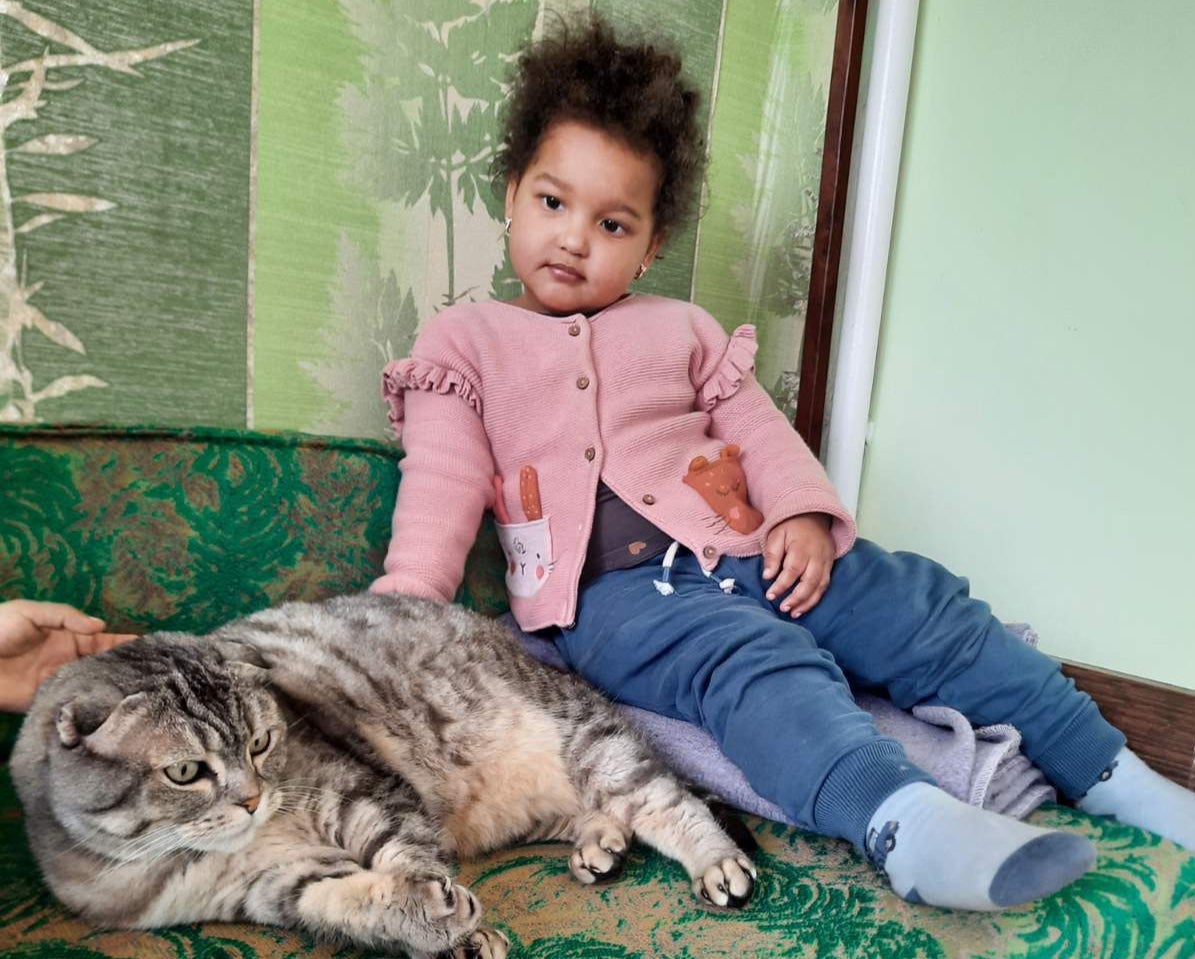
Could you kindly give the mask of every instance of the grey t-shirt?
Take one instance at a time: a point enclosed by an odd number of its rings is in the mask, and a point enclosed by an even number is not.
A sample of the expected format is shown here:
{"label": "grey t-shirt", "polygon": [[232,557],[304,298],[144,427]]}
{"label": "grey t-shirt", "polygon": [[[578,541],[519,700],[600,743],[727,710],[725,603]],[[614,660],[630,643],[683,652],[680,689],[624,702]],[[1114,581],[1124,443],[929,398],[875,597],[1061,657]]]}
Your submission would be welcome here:
{"label": "grey t-shirt", "polygon": [[582,584],[605,572],[633,567],[665,552],[673,539],[622,501],[604,482],[598,481],[593,525],[588,544],[586,558],[581,575]]}

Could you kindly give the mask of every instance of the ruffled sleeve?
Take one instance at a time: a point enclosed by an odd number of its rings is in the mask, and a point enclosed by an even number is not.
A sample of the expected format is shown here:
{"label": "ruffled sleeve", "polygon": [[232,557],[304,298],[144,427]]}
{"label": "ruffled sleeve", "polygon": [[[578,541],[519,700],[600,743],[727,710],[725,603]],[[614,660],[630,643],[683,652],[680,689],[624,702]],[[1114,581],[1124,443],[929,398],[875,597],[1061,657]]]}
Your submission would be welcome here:
{"label": "ruffled sleeve", "polygon": [[708,413],[720,401],[729,397],[739,390],[744,378],[754,370],[754,358],[758,348],[755,328],[751,325],[741,325],[733,331],[722,356],[712,373],[700,387],[698,393],[698,402],[701,409]]}
{"label": "ruffled sleeve", "polygon": [[389,407],[388,416],[396,437],[401,438],[404,415],[404,390],[414,389],[443,394],[456,393],[480,416],[482,409],[481,398],[477,387],[466,376],[456,371],[420,358],[409,357],[388,363],[382,373],[382,395]]}

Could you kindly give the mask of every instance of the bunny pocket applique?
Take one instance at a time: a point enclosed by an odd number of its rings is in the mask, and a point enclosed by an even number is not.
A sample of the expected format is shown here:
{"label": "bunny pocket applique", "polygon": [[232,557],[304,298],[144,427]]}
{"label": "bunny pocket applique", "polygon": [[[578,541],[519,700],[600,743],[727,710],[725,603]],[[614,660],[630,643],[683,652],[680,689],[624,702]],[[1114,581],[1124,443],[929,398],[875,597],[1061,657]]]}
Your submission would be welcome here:
{"label": "bunny pocket applique", "polygon": [[510,595],[525,598],[533,596],[541,589],[554,568],[549,520],[543,516],[536,470],[530,466],[524,466],[520,471],[520,503],[527,518],[525,522],[512,522],[503,498],[503,482],[501,476],[494,476],[495,496],[495,524],[498,540],[506,559],[505,582]]}

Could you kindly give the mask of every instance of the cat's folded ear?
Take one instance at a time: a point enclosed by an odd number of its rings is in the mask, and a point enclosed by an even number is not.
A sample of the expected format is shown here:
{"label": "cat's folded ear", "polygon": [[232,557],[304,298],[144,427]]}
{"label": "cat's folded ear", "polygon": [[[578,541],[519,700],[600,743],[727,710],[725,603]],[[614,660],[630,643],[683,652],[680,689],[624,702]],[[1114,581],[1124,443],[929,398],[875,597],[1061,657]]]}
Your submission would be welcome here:
{"label": "cat's folded ear", "polygon": [[270,678],[269,669],[248,662],[240,661],[232,661],[227,663],[228,670],[242,683],[249,686],[264,686],[268,684]]}
{"label": "cat's folded ear", "polygon": [[124,697],[112,707],[110,701],[78,698],[60,705],[55,718],[55,726],[60,741],[65,748],[73,749],[86,739],[88,747],[99,753],[106,752],[129,732],[146,700],[146,693],[138,693]]}
{"label": "cat's folded ear", "polygon": [[242,641],[217,634],[208,637],[207,641],[211,647],[217,650],[223,659],[226,667],[241,683],[250,686],[263,686],[268,684],[270,678],[268,665],[257,648]]}
{"label": "cat's folded ear", "polygon": [[246,642],[218,633],[207,636],[205,641],[212,648],[218,651],[225,662],[231,665],[236,664],[247,664],[266,670],[269,666],[257,648]]}

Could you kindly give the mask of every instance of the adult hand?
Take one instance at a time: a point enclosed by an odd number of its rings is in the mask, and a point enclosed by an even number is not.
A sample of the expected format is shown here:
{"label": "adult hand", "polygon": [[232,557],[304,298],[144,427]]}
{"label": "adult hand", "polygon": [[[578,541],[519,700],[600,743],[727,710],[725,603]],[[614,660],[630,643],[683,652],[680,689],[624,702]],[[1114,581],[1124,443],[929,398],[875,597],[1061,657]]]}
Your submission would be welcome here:
{"label": "adult hand", "polygon": [[40,683],[62,665],[86,655],[102,652],[131,639],[134,635],[105,633],[103,621],[87,615],[65,604],[19,599],[0,603],[0,710],[21,711],[29,706]]}
{"label": "adult hand", "polygon": [[765,543],[763,576],[765,580],[774,580],[767,591],[767,598],[772,602],[797,584],[781,602],[780,611],[796,618],[814,607],[828,588],[836,551],[830,532],[831,516],[819,513],[809,513],[793,517],[778,524],[768,533]]}

